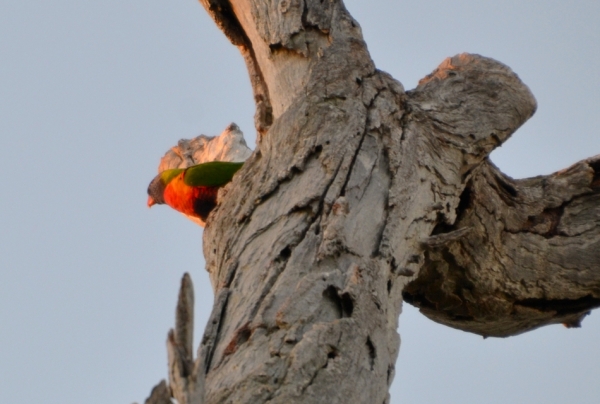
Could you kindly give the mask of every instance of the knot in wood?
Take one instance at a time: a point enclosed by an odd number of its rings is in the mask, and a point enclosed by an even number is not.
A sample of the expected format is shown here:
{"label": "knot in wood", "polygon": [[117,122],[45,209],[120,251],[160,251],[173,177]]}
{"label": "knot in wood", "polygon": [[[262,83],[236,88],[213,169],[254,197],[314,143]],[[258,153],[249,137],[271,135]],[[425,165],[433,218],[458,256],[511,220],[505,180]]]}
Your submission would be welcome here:
{"label": "knot in wood", "polygon": [[282,0],[279,4],[279,11],[283,14],[284,14],[289,10],[290,4],[290,0]]}

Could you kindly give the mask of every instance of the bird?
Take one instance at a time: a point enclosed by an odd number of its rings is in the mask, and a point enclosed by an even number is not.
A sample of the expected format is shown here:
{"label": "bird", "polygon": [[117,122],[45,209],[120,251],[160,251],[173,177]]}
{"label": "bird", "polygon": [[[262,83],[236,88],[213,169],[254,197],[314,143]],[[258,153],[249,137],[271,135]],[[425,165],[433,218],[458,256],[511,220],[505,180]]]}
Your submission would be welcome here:
{"label": "bird", "polygon": [[242,166],[244,162],[232,162],[214,161],[183,168],[168,169],[159,173],[150,183],[148,187],[148,199],[147,204],[149,208],[156,204],[165,204],[182,213],[191,220],[203,226],[210,212],[215,208],[218,190],[232,180],[233,176]]}

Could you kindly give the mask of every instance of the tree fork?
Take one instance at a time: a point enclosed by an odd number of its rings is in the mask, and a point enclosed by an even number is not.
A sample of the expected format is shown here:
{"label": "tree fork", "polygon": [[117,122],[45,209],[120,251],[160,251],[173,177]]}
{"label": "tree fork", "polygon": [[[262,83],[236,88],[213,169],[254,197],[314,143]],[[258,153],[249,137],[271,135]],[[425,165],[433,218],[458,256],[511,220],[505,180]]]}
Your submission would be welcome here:
{"label": "tree fork", "polygon": [[[373,66],[358,25],[338,0],[200,1],[231,41],[241,50],[249,70],[257,104],[257,131],[263,135],[257,149],[227,187],[221,190],[219,205],[208,218],[202,245],[216,298],[215,305],[196,359],[190,357],[189,323],[191,285],[184,277],[177,313],[178,325],[168,338],[171,394],[181,403],[350,403],[387,403],[400,341],[397,328],[403,297],[437,322],[486,336],[511,336],[549,323],[564,322],[572,326],[600,302],[598,271],[598,159],[592,159],[549,177],[516,181],[505,177],[486,158],[535,112],[536,104],[531,92],[508,67],[491,59],[465,53],[446,60],[413,91],[405,92],[401,84]],[[155,397],[164,397],[164,388],[158,385]]]}

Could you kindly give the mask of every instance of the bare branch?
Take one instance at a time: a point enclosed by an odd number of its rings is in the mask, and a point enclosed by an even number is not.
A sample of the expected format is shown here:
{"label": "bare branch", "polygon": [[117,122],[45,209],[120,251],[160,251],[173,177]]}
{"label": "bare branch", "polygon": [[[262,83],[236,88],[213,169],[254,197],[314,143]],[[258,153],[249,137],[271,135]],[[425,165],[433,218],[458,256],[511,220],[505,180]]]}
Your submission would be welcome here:
{"label": "bare branch", "polygon": [[477,55],[463,53],[447,59],[433,72],[420,81],[418,87],[408,93],[409,102],[415,118],[427,132],[444,143],[460,149],[465,152],[465,164],[471,166],[487,156],[494,148],[502,144],[527,120],[533,115],[537,107],[535,99],[528,88],[509,67],[495,60]]}
{"label": "bare branch", "polygon": [[171,330],[168,335],[167,344],[169,364],[169,378],[172,394],[177,400],[178,404],[199,404],[203,403],[204,393],[204,372],[199,372],[193,358],[192,350],[193,338],[193,306],[194,302],[193,291],[193,287],[190,276],[186,273],[182,278],[176,312],[176,326],[175,331]]}
{"label": "bare branch", "polygon": [[405,300],[420,308],[424,314],[435,321],[460,329],[486,336],[511,336],[548,324],[563,323],[568,326],[578,326],[581,319],[592,309],[600,306],[600,156],[580,162],[567,169],[551,175],[513,181],[488,162],[478,169],[463,192],[457,220],[452,226],[439,226],[434,233],[439,237],[445,234],[453,234],[453,229],[472,228],[471,232],[439,249],[428,248],[425,254],[425,264],[419,275],[404,291]]}

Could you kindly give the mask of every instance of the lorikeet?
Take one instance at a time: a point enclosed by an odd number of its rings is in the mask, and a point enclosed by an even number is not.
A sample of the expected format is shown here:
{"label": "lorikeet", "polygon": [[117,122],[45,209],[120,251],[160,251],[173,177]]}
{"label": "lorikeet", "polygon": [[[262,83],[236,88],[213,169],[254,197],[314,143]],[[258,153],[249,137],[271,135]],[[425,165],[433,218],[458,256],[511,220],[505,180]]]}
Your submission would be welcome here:
{"label": "lorikeet", "polygon": [[242,166],[244,162],[228,162],[215,161],[184,168],[168,169],[158,174],[151,182],[148,188],[148,207],[157,204],[166,204],[187,216],[192,220],[203,225],[209,214],[216,205],[216,200],[218,189],[231,181],[232,177]]}

